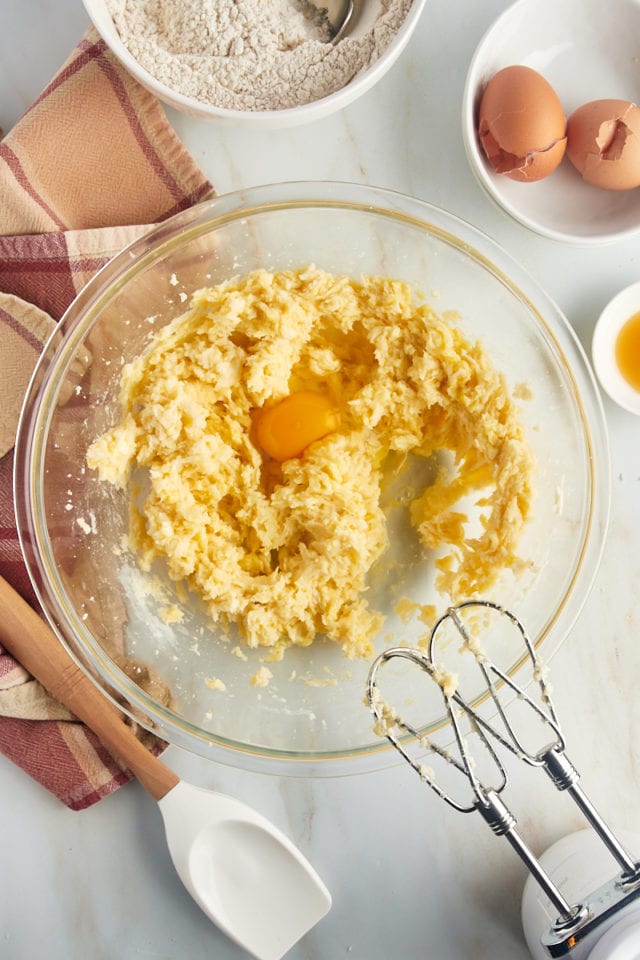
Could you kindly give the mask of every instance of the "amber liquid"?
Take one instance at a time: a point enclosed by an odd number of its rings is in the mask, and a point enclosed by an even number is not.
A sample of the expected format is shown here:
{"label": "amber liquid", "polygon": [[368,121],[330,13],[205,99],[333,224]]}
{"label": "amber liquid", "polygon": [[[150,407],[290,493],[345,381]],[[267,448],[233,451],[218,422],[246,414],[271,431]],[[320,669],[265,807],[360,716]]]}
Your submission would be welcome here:
{"label": "amber liquid", "polygon": [[622,376],[634,389],[640,391],[640,311],[627,320],[620,330],[615,343],[615,359]]}

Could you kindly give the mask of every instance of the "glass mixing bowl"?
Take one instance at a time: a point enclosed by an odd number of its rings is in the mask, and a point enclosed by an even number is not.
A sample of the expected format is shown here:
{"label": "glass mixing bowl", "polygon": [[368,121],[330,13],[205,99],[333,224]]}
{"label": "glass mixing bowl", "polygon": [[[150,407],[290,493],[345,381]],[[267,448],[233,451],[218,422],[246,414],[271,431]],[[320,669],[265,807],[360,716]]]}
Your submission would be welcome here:
{"label": "glass mixing bowl", "polygon": [[[404,279],[422,291],[438,312],[456,311],[468,340],[480,340],[511,388],[526,383],[532,396],[521,403],[523,428],[537,463],[533,511],[518,552],[533,564],[523,576],[503,575],[489,597],[517,613],[546,660],[568,633],[591,586],[605,536],[609,499],[609,464],[605,423],[594,379],[578,341],[557,307],[516,263],[482,233],[445,212],[415,199],[368,187],[333,183],[298,183],[260,187],[220,197],[174,217],[117,255],[85,288],[70,307],[47,346],[28,391],[17,439],[16,500],[19,530],[29,570],[45,613],[59,638],[99,687],[128,713],[172,743],[203,756],[254,769],[291,774],[349,773],[390,763],[394,751],[373,733],[371,717],[363,702],[369,662],[347,660],[338,645],[318,640],[311,647],[289,649],[281,662],[266,664],[273,675],[267,687],[255,687],[250,681],[264,659],[265,650],[245,650],[245,660],[231,655],[192,595],[180,596],[161,568],[146,575],[121,544],[128,528],[129,494],[99,481],[85,465],[86,447],[118,418],[120,368],[143,350],[150,333],[181,313],[191,291],[261,267],[274,270],[312,264],[339,275],[381,274]],[[390,518],[390,555],[371,572],[370,604],[388,616],[376,648],[419,641],[427,629],[417,618],[406,623],[395,613],[400,590],[421,604],[447,605],[433,588],[433,556],[416,549],[403,517]],[[410,679],[390,677],[385,696],[400,706],[413,696]],[[424,717],[426,730],[437,729],[445,714],[437,708]],[[167,600],[183,608],[182,622],[167,623]],[[223,678],[225,691],[211,689],[211,678]]]}

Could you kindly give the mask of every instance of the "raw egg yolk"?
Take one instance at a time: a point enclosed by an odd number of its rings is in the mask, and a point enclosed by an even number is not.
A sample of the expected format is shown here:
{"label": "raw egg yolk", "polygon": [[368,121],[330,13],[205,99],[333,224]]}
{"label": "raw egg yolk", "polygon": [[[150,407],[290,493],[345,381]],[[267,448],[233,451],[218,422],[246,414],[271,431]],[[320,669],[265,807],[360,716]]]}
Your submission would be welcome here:
{"label": "raw egg yolk", "polygon": [[640,390],[640,311],[629,318],[622,327],[616,340],[615,349],[616,361],[623,377],[636,390]]}
{"label": "raw egg yolk", "polygon": [[275,405],[264,408],[257,413],[254,422],[255,436],[258,444],[267,455],[279,462],[300,456],[310,444],[336,430],[339,425],[339,416],[334,404],[326,395],[312,391],[301,391],[289,395]]}

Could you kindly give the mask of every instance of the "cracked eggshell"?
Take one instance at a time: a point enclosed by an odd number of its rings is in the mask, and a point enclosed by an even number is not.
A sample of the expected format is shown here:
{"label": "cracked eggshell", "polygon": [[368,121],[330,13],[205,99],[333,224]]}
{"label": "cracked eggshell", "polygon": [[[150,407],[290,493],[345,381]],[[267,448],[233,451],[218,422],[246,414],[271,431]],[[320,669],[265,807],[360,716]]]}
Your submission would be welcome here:
{"label": "cracked eggshell", "polygon": [[566,147],[566,117],[561,103],[553,88],[543,76],[531,68],[519,65],[502,68],[489,80],[481,99],[478,117],[478,135],[486,156],[493,170],[515,180],[526,182],[539,180],[549,175],[562,160]]}
{"label": "cracked eggshell", "polygon": [[604,99],[587,102],[570,115],[567,126],[567,156],[587,183],[608,190],[625,190],[640,186],[640,108],[631,102],[617,99]]}

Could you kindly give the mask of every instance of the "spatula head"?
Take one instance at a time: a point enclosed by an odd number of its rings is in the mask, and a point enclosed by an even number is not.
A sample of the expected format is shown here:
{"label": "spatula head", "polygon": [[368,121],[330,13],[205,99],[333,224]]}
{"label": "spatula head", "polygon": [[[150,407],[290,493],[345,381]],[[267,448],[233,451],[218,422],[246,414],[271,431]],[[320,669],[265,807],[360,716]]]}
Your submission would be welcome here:
{"label": "spatula head", "polygon": [[226,934],[259,960],[280,960],[295,943],[327,913],[331,905],[330,893],[309,862],[284,834],[258,813],[243,803],[225,795],[201,789],[181,781],[158,803],[163,816],[169,849],[176,869],[185,886],[205,913]]}

